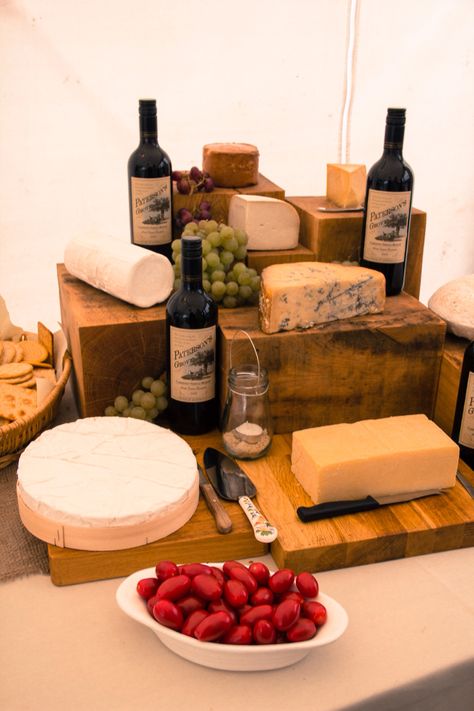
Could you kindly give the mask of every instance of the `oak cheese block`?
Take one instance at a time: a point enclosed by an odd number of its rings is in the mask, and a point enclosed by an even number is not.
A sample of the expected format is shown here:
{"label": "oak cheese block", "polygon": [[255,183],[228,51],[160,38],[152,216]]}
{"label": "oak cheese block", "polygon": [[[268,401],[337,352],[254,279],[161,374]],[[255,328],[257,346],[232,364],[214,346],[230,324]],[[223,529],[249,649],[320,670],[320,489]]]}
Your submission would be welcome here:
{"label": "oak cheese block", "polygon": [[[328,262],[333,261],[346,262],[358,262],[361,240],[363,213],[355,211],[330,213],[318,211],[319,207],[326,207],[330,205],[326,197],[286,197],[287,201],[297,209],[300,217],[300,242],[314,253],[316,261]],[[406,273],[404,291],[418,298],[420,291],[423,252],[426,223],[426,213],[413,207],[409,236]]]}

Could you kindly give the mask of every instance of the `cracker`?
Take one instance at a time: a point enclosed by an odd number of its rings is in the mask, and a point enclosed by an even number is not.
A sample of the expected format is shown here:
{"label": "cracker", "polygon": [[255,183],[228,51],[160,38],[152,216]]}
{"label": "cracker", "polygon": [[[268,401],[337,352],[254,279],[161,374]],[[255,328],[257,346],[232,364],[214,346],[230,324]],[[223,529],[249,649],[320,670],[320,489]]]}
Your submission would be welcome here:
{"label": "cracker", "polygon": [[15,420],[30,415],[35,411],[37,406],[36,391],[30,388],[25,388],[18,385],[0,384],[0,416],[11,420]]}
{"label": "cracker", "polygon": [[32,374],[30,373],[16,378],[2,378],[0,381],[2,383],[17,384],[21,384],[27,381],[31,378]]}
{"label": "cracker", "polygon": [[18,343],[14,343],[15,348],[16,352],[14,357],[13,362],[20,362],[24,360],[24,354],[22,346]]}
{"label": "cracker", "polygon": [[7,364],[0,365],[0,382],[4,379],[8,379],[22,377],[26,375],[31,375],[33,372],[33,366],[28,363],[15,363],[11,362]]}
{"label": "cracker", "polygon": [[43,362],[48,358],[48,352],[44,345],[35,341],[25,340],[21,342],[21,347],[23,351],[23,360],[30,363]]}
{"label": "cracker", "polygon": [[10,424],[11,422],[12,421],[4,417],[0,417],[0,427],[2,427],[4,425]]}
{"label": "cracker", "polygon": [[1,364],[8,364],[12,362],[16,354],[16,349],[14,344],[10,341],[3,341],[3,351]]}

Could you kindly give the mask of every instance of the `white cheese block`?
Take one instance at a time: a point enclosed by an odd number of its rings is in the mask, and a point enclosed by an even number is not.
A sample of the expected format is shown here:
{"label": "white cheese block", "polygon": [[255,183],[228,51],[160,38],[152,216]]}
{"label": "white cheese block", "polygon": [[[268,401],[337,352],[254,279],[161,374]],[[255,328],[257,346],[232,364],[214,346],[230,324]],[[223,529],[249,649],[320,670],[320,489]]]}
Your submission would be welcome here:
{"label": "white cheese block", "polygon": [[174,282],[174,273],[170,261],[165,257],[142,247],[118,240],[109,236],[90,233],[71,240],[66,247],[64,257],[65,266],[72,275],[99,289],[136,306],[147,308],[163,301],[171,294]]}
{"label": "white cheese block", "polygon": [[470,340],[474,340],[474,274],[470,274],[453,280],[439,288],[430,298],[428,304],[429,308],[440,317],[447,322],[447,326],[449,331],[458,336]]}
{"label": "white cheese block", "polygon": [[18,469],[18,499],[29,514],[24,523],[31,532],[42,538],[45,521],[51,521],[56,545],[94,550],[107,550],[141,545],[168,535],[182,526],[194,514],[199,498],[197,463],[191,448],[183,439],[169,430],[150,423],[130,418],[112,417],[92,417],[61,425],[46,431],[28,446],[20,458]]}
{"label": "white cheese block", "polygon": [[437,488],[454,487],[459,456],[459,448],[437,425],[422,414],[417,414],[317,427],[294,432],[292,442],[291,469],[314,503],[348,499],[352,500],[367,497],[405,493]]}
{"label": "white cheese block", "polygon": [[244,230],[248,237],[247,249],[252,250],[285,250],[295,248],[298,244],[300,220],[297,210],[287,202],[269,197],[244,195],[235,195],[230,200],[228,223],[234,228]]}
{"label": "white cheese block", "polygon": [[364,202],[366,187],[366,169],[365,165],[357,164],[327,164],[327,187],[326,192],[327,198],[340,207],[346,208],[351,207],[360,207]]}
{"label": "white cheese block", "polygon": [[305,262],[270,265],[262,271],[259,310],[261,330],[268,333],[299,328],[304,329],[318,324],[365,314],[379,313],[383,311],[385,303],[385,278],[380,272],[362,267],[318,262]]}

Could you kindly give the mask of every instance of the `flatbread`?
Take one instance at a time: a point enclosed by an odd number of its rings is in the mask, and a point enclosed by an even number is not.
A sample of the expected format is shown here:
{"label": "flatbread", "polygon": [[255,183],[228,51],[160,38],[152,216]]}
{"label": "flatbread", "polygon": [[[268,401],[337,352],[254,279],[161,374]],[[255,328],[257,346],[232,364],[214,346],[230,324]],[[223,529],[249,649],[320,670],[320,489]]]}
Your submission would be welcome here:
{"label": "flatbread", "polygon": [[15,420],[19,418],[26,417],[34,413],[37,407],[36,391],[31,388],[27,388],[17,385],[4,384],[0,383],[0,416],[10,420]]}

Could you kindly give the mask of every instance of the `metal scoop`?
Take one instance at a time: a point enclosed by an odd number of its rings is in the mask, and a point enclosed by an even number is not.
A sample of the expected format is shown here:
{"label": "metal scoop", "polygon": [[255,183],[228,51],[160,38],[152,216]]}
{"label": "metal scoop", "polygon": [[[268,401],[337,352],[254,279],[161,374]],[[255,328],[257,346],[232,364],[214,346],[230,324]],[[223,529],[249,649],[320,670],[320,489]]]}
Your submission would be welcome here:
{"label": "metal scoop", "polygon": [[219,496],[225,500],[238,502],[252,525],[255,537],[259,542],[270,543],[276,539],[278,534],[277,529],[271,525],[254,505],[251,499],[257,492],[253,483],[237,463],[224,454],[213,448],[206,448],[204,455],[204,464],[208,477]]}

